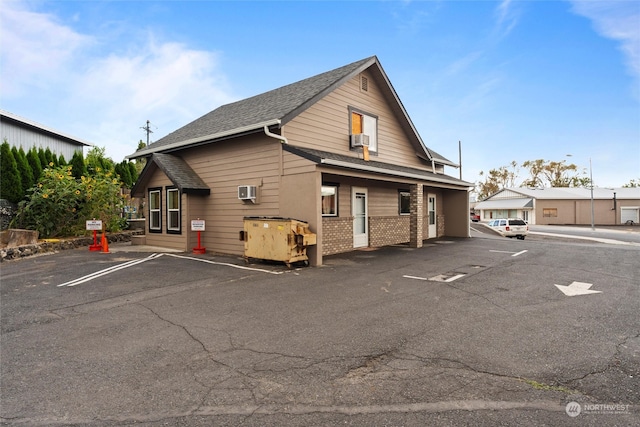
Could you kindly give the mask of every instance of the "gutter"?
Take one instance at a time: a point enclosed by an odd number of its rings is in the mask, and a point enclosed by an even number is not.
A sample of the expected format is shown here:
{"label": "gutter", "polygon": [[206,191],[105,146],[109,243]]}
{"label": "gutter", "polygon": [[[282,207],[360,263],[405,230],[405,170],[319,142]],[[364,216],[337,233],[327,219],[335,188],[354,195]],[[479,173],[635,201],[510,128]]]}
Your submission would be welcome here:
{"label": "gutter", "polygon": [[[268,127],[274,125],[280,125],[280,119],[273,119],[268,121],[253,124],[213,134],[207,135],[157,147],[153,147],[153,144],[142,150],[125,157],[128,160],[147,156],[156,152],[162,152],[184,147],[202,142],[228,137],[237,134]],[[284,138],[281,136],[277,135],[280,140]]]}

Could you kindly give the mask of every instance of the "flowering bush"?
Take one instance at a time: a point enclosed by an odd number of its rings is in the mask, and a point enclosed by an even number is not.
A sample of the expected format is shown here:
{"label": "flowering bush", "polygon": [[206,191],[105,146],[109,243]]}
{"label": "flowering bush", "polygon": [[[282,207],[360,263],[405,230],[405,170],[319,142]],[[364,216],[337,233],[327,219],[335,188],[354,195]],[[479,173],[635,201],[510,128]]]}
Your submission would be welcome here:
{"label": "flowering bush", "polygon": [[118,231],[122,229],[126,222],[120,215],[123,204],[123,199],[120,194],[120,181],[110,172],[104,172],[100,168],[96,168],[93,176],[81,176],[80,180],[73,177],[72,166],[63,166],[55,167],[51,162],[41,176],[38,184],[29,190],[25,201],[20,202],[17,214],[11,226],[38,230],[41,237],[47,238],[61,236],[70,236],[81,235],[85,233],[85,220],[98,219],[102,220],[107,231]]}

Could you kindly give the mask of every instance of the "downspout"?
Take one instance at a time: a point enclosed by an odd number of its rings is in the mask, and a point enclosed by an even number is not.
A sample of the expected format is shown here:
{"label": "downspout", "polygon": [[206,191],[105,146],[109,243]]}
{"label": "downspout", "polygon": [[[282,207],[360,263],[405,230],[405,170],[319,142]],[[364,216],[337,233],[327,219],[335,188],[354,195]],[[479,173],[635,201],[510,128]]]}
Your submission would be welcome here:
{"label": "downspout", "polygon": [[[286,137],[270,132],[268,127],[266,124],[264,127],[265,136],[266,135],[272,138],[278,139],[282,144],[287,144],[288,146],[288,141]],[[279,119],[278,122],[280,122]]]}

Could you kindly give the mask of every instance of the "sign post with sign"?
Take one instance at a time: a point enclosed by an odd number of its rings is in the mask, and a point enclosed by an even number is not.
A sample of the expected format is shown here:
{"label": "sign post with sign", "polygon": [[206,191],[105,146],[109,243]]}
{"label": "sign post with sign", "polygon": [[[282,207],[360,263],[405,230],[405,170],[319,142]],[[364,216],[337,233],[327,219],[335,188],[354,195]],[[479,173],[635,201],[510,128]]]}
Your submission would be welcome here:
{"label": "sign post with sign", "polygon": [[197,232],[197,243],[198,241],[197,247],[193,247],[193,253],[199,254],[203,254],[206,252],[206,248],[201,246],[201,232],[205,230],[205,220],[197,219],[191,221],[191,230]]}
{"label": "sign post with sign", "polygon": [[93,244],[88,247],[90,251],[102,251],[102,245],[98,244],[97,239],[97,231],[102,229],[102,221],[93,219],[94,220],[86,220],[86,230],[93,231]]}

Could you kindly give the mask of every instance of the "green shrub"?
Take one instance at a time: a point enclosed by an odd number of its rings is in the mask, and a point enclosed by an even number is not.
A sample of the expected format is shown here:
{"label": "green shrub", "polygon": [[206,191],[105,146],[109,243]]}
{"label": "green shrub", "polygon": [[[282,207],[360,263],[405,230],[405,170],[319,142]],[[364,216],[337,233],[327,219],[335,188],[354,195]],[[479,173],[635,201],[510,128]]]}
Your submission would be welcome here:
{"label": "green shrub", "polygon": [[63,166],[55,167],[50,164],[49,168],[45,168],[38,184],[32,188],[24,201],[19,204],[18,212],[11,225],[17,227],[38,230],[42,238],[82,235],[86,233],[85,226],[85,220],[98,219],[102,220],[106,230],[112,232],[122,230],[127,222],[120,215],[124,202],[120,189],[120,182],[110,171],[104,172],[101,168],[97,168],[93,176],[82,175],[80,179],[75,179],[72,172],[72,166]]}

